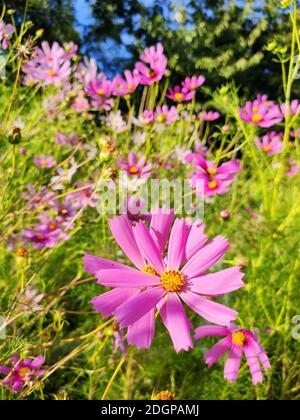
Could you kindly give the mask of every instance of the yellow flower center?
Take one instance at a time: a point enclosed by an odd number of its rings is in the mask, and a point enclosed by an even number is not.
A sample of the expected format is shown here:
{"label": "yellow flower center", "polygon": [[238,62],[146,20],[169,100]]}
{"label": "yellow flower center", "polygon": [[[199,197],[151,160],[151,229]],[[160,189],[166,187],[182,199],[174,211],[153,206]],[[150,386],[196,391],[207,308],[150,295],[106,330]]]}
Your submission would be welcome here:
{"label": "yellow flower center", "polygon": [[232,340],[233,344],[240,346],[242,346],[246,343],[247,339],[246,335],[241,331],[236,332],[232,333]]}
{"label": "yellow flower center", "polygon": [[133,166],[134,167],[131,167],[129,171],[130,173],[130,174],[134,175],[139,173],[139,169],[137,167]]}
{"label": "yellow flower center", "polygon": [[97,92],[100,96],[103,96],[104,94],[104,90],[101,88],[99,88]]}
{"label": "yellow flower center", "polygon": [[259,109],[259,107],[257,106],[253,106],[253,108],[252,109],[254,113],[257,113]]}
{"label": "yellow flower center", "polygon": [[152,266],[148,265],[146,266],[142,269],[142,273],[143,271],[144,273],[156,276],[160,277],[159,276],[159,274]]}
{"label": "yellow flower center", "polygon": [[196,85],[192,83],[190,86],[190,90],[196,90]]}
{"label": "yellow flower center", "polygon": [[184,97],[183,93],[179,92],[177,92],[176,94],[175,92],[174,99],[177,103],[178,102],[182,101],[182,100]]}
{"label": "yellow flower center", "polygon": [[49,76],[53,77],[57,75],[55,74],[57,74],[55,70],[50,70],[49,72]]}
{"label": "yellow flower center", "polygon": [[133,84],[128,84],[128,86],[127,87],[129,91],[132,91],[134,88]]}
{"label": "yellow flower center", "polygon": [[167,118],[165,114],[161,114],[157,117],[157,121],[160,122],[165,122]]}
{"label": "yellow flower center", "polygon": [[255,113],[254,115],[253,113],[252,120],[254,122],[258,122],[262,121],[263,117],[259,114]]}
{"label": "yellow flower center", "polygon": [[161,284],[165,289],[168,292],[180,292],[185,285],[185,280],[184,275],[180,272],[176,270],[166,270],[161,276]]}
{"label": "yellow flower center", "polygon": [[211,167],[207,169],[207,172],[212,176],[216,175],[217,171],[217,169],[213,167]]}
{"label": "yellow flower center", "polygon": [[216,181],[214,180],[213,180],[208,183],[208,187],[211,191],[212,190],[216,189],[218,185]]}
{"label": "yellow flower center", "polygon": [[265,147],[264,145],[264,150],[265,152],[269,152],[271,150],[271,146],[270,145],[266,145]]}
{"label": "yellow flower center", "polygon": [[18,373],[19,377],[23,378],[27,376],[30,372],[30,369],[26,367],[22,368],[18,371]]}

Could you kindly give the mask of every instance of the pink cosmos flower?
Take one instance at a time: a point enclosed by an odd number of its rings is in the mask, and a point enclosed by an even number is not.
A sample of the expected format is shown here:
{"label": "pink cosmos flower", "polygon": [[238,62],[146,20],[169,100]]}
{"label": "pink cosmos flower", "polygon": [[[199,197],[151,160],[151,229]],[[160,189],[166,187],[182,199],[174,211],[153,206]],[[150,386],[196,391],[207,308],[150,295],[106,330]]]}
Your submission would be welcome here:
{"label": "pink cosmos flower", "polygon": [[146,48],[140,56],[140,61],[136,63],[135,68],[138,73],[140,77],[140,83],[143,85],[151,85],[157,81],[161,80],[164,75],[166,71],[167,65],[167,59],[163,52],[164,49],[161,43],[156,44],[158,45]]}
{"label": "pink cosmos flower", "polygon": [[227,294],[244,286],[242,279],[244,274],[240,272],[240,267],[233,267],[219,272],[206,274],[215,263],[222,258],[229,246],[228,241],[220,235],[207,245],[207,238],[204,234],[204,226],[198,224],[188,225],[184,219],[176,219],[173,225],[173,211],[169,213],[162,209],[153,214],[149,228],[142,222],[138,222],[133,225],[126,216],[115,217],[110,222],[110,229],[117,242],[127,256],[138,269],[120,263],[85,254],[85,270],[98,278],[98,283],[114,289],[92,300],[95,310],[106,316],[114,315],[122,328],[128,327],[127,341],[139,348],[149,348],[153,340],[155,329],[155,311],[158,310],[163,322],[171,337],[175,349],[178,353],[182,349],[186,351],[193,346],[190,330],[192,326],[187,316],[182,302],[186,303],[192,310],[211,322],[228,325],[238,314],[233,310],[208,298]]}
{"label": "pink cosmos flower", "polygon": [[138,119],[134,119],[133,121],[136,125],[141,126],[146,126],[152,124],[155,120],[155,113],[151,110],[145,110],[139,117]]}
{"label": "pink cosmos flower", "polygon": [[223,195],[229,191],[229,187],[235,179],[235,175],[240,172],[240,165],[238,161],[234,160],[224,163],[218,167],[216,165],[214,162],[208,161],[202,156],[195,153],[191,153],[186,156],[185,161],[200,168],[200,170],[196,171],[193,175],[191,179],[191,185],[195,188],[198,180],[199,180],[204,182],[204,194],[209,197],[219,194],[219,195]]}
{"label": "pink cosmos flower", "polygon": [[131,152],[128,155],[128,161],[126,161],[123,157],[119,158],[118,163],[118,164],[128,175],[133,176],[138,176],[142,178],[147,178],[150,176],[150,172],[152,168],[152,164],[147,164],[146,162],[146,158],[147,157],[143,156],[139,159],[138,158],[136,154],[137,153]]}
{"label": "pink cosmos flower", "polygon": [[90,59],[86,57],[84,57],[83,62],[80,62],[77,67],[75,74],[76,79],[82,84],[86,87],[91,81],[97,78],[98,68],[97,69],[97,64],[95,59]]}
{"label": "pink cosmos flower", "polygon": [[86,207],[87,205],[91,207],[95,207],[96,206],[99,199],[99,195],[98,194],[94,194],[95,185],[89,182],[85,184],[79,181],[76,184],[76,189],[80,190],[68,195],[66,199],[66,204],[71,204],[71,206],[75,209],[80,209]]}
{"label": "pink cosmos flower", "polygon": [[26,75],[25,80],[25,84],[28,84],[40,82],[43,86],[52,85],[59,86],[68,79],[71,73],[71,65],[70,61],[66,56],[66,51],[56,42],[50,47],[48,41],[42,42],[40,49],[38,46],[35,50],[36,53],[32,60],[31,60],[23,66],[23,71]]}
{"label": "pink cosmos flower", "polygon": [[16,392],[20,392],[21,388],[44,374],[45,370],[41,368],[45,361],[44,357],[41,354],[34,359],[28,358],[22,359],[17,355],[13,355],[11,359],[13,365],[12,367],[4,366],[0,366],[0,373],[7,376],[2,381],[3,386],[10,388]]}
{"label": "pink cosmos flower", "polygon": [[209,112],[202,112],[200,115],[200,119],[203,121],[209,122],[214,121],[220,118],[220,113],[212,111],[207,111]]}
{"label": "pink cosmos flower", "polygon": [[155,111],[155,116],[156,122],[163,123],[167,125],[169,125],[173,123],[177,118],[177,110],[175,106],[170,107],[170,108],[166,105],[162,105],[164,106],[158,106]]}
{"label": "pink cosmos flower", "polygon": [[71,106],[71,108],[75,111],[79,113],[82,113],[88,110],[90,107],[89,101],[85,98],[85,95],[83,91],[81,92],[80,92],[74,100]]}
{"label": "pink cosmos flower", "polygon": [[204,76],[200,75],[201,76],[197,76],[187,77],[182,83],[183,90],[184,90],[187,92],[191,91],[195,91],[198,88],[204,84],[205,80],[206,80]]}
{"label": "pink cosmos flower", "polygon": [[50,156],[43,155],[41,156],[35,156],[34,159],[34,163],[37,167],[42,168],[51,168],[56,165],[56,161]]}
{"label": "pink cosmos flower", "polygon": [[273,131],[264,135],[262,139],[256,137],[255,142],[257,147],[264,151],[267,155],[271,156],[282,152],[283,150],[283,140],[282,142],[283,137],[282,133],[277,133]]}
{"label": "pink cosmos flower", "polygon": [[0,20],[0,44],[2,48],[2,49],[7,50],[9,45],[10,39],[12,35],[15,31],[13,26],[10,24],[4,24],[6,23],[2,20]]}
{"label": "pink cosmos flower", "polygon": [[97,78],[93,80],[87,85],[86,90],[89,95],[93,98],[97,100],[100,96],[100,98],[104,97],[108,97],[111,95],[112,91],[112,82],[109,80],[107,80],[105,75],[104,74],[100,74]]}
{"label": "pink cosmos flower", "polygon": [[200,141],[199,141],[195,143],[195,149],[196,153],[202,155],[202,156],[206,156],[208,154],[208,150],[204,143],[203,143]]}
{"label": "pink cosmos flower", "polygon": [[66,42],[62,44],[64,49],[65,55],[64,55],[67,60],[71,60],[72,59],[77,55],[78,49],[78,45],[73,42]]}
{"label": "pink cosmos flower", "polygon": [[119,75],[114,78],[112,82],[112,91],[115,96],[124,96],[130,94],[134,92],[138,86],[140,81],[140,77],[138,72],[139,71],[135,70],[132,72],[129,70],[125,70],[124,74],[124,78],[120,76]]}
{"label": "pink cosmos flower", "polygon": [[56,197],[54,193],[48,190],[49,189],[45,186],[41,187],[40,191],[36,191],[36,190],[32,184],[30,184],[26,187],[28,188],[28,193],[21,192],[21,197],[28,201],[28,208],[30,209],[34,209],[41,206],[47,206],[47,205],[51,206],[55,200]]}
{"label": "pink cosmos flower", "polygon": [[42,308],[39,304],[42,300],[44,298],[44,294],[40,294],[37,289],[31,289],[27,287],[25,290],[20,302],[24,308],[25,311],[32,311],[37,312],[41,310]]}
{"label": "pink cosmos flower", "polygon": [[55,143],[57,144],[61,144],[66,145],[75,146],[79,143],[79,139],[78,136],[74,133],[70,135],[66,135],[60,132],[59,131],[56,135]]}
{"label": "pink cosmos flower", "polygon": [[[292,101],[289,108],[290,110],[290,116],[295,116],[300,113],[300,104],[298,100],[292,100]],[[284,117],[287,115],[287,111],[288,109],[286,105],[287,104],[282,104],[280,107],[282,113]]]}
{"label": "pink cosmos flower", "polygon": [[51,230],[41,229],[36,231],[29,228],[24,228],[23,231],[23,235],[22,239],[28,242],[33,244],[33,248],[36,249],[49,248],[53,248],[58,243],[60,236],[62,232],[60,229]]}
{"label": "pink cosmos flower", "polygon": [[272,126],[277,124],[283,120],[283,116],[281,110],[279,106],[273,102],[268,100],[267,96],[263,95],[264,96],[258,95],[255,101],[253,102],[248,101],[243,108],[239,108],[239,113],[242,120],[257,126],[264,128],[268,128]]}
{"label": "pink cosmos flower", "polygon": [[167,93],[166,96],[168,98],[174,101],[175,102],[180,103],[182,102],[191,100],[195,95],[195,91],[188,91],[183,88],[182,88],[179,86],[175,86],[174,88],[170,88]]}
{"label": "pink cosmos flower", "polygon": [[229,328],[225,328],[221,326],[205,326],[197,328],[195,332],[195,338],[199,339],[210,336],[225,336],[225,338],[223,339],[210,349],[205,355],[205,360],[209,367],[216,363],[226,352],[229,352],[229,356],[225,365],[224,376],[229,382],[236,382],[238,377],[238,373],[240,366],[243,353],[245,354],[250,370],[253,384],[262,383],[263,379],[261,368],[261,364],[266,372],[267,373],[271,366],[268,357],[260,343],[258,337],[252,332],[242,328],[238,328],[233,325]]}

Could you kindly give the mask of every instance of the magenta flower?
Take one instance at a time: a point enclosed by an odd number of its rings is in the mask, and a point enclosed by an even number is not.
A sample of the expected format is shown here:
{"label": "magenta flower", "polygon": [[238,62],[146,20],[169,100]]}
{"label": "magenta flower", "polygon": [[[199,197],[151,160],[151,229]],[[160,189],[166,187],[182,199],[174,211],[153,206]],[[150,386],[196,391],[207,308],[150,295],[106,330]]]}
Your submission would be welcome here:
{"label": "magenta flower", "polygon": [[129,195],[126,201],[125,208],[124,210],[122,207],[122,213],[126,213],[130,221],[135,222],[144,220],[145,221],[151,221],[151,217],[152,217],[151,213],[147,213],[146,210],[147,210],[146,201],[139,197],[134,195]]}
{"label": "magenta flower", "polygon": [[281,153],[283,150],[283,140],[282,142],[283,137],[282,133],[277,133],[273,131],[269,133],[268,133],[261,139],[257,137],[255,140],[256,146],[262,150],[268,155],[270,156]]}
{"label": "magenta flower", "polygon": [[112,82],[109,80],[107,80],[105,75],[104,74],[100,74],[97,78],[93,80],[88,84],[86,88],[86,92],[95,100],[99,100],[99,98],[109,97],[111,95],[112,91]]}
{"label": "magenta flower", "polygon": [[204,84],[205,80],[206,80],[204,76],[200,75],[201,76],[196,76],[188,77],[182,82],[182,86],[185,91],[187,92],[191,91],[195,91],[198,88]]}
{"label": "magenta flower", "polygon": [[138,86],[140,81],[140,77],[136,69],[132,72],[128,70],[125,70],[124,74],[124,78],[120,76],[119,75],[114,78],[112,82],[112,91],[115,96],[122,96],[133,93],[136,89]]}
{"label": "magenta flower", "polygon": [[28,188],[28,193],[21,192],[21,197],[28,201],[28,208],[30,209],[34,209],[41,206],[53,205],[54,202],[56,197],[54,193],[48,190],[49,189],[45,186],[41,187],[40,191],[36,191],[32,184],[30,184],[26,187]]}
{"label": "magenta flower", "polygon": [[204,185],[204,194],[209,197],[219,194],[219,195],[223,195],[229,191],[229,187],[235,179],[235,175],[240,172],[240,163],[236,160],[234,160],[221,164],[218,168],[214,162],[207,161],[204,157],[195,153],[191,153],[186,156],[185,161],[200,168],[200,170],[196,171],[193,175],[191,179],[191,185],[195,188],[198,180],[203,181]]}
{"label": "magenta flower", "polygon": [[[295,116],[300,113],[300,104],[298,100],[292,100],[292,101],[289,107],[289,113],[291,117]],[[282,113],[284,117],[288,114],[287,113],[288,107],[285,105],[287,104],[282,104],[280,107]]]}
{"label": "magenta flower", "polygon": [[151,124],[154,123],[155,119],[155,113],[151,110],[145,110],[139,117],[138,119],[133,119],[133,121],[136,125],[141,126],[146,126]]}
{"label": "magenta flower", "polygon": [[239,109],[239,113],[242,120],[257,126],[264,128],[268,128],[272,126],[277,124],[283,120],[283,116],[280,107],[272,102],[273,101],[268,101],[267,96],[258,95],[254,102],[247,101],[244,107]]}
{"label": "magenta flower", "polygon": [[28,84],[40,82],[43,86],[52,85],[59,86],[68,79],[71,73],[71,64],[66,55],[66,51],[56,42],[50,47],[48,41],[42,42],[40,49],[38,46],[35,50],[36,53],[32,60],[31,60],[23,66],[23,71],[26,75],[25,80],[25,84]]}
{"label": "magenta flower", "polygon": [[35,156],[34,159],[34,163],[37,167],[42,168],[51,168],[56,165],[56,161],[50,156],[43,155],[41,156]]}
{"label": "magenta flower", "polygon": [[33,244],[33,249],[51,248],[55,247],[55,245],[59,242],[60,236],[62,232],[61,229],[56,228],[58,229],[53,230],[45,229],[44,228],[37,231],[28,228],[24,228],[23,231],[23,235],[22,239],[28,242]]}
{"label": "magenta flower", "polygon": [[174,101],[175,102],[180,103],[182,102],[191,100],[195,95],[195,91],[188,91],[183,88],[182,88],[179,86],[175,86],[174,88],[170,88],[167,93],[166,96],[168,98]]}
{"label": "magenta flower", "polygon": [[150,176],[150,172],[152,168],[152,164],[147,164],[146,161],[146,156],[142,156],[139,160],[137,156],[134,152],[130,152],[128,155],[128,161],[126,161],[123,157],[119,158],[118,163],[118,164],[128,175],[133,176],[137,176],[143,178],[147,178]]}
{"label": "magenta flower", "polygon": [[198,224],[188,225],[184,219],[176,219],[173,225],[173,212],[168,214],[165,210],[161,210],[152,215],[149,228],[142,221],[132,225],[126,216],[115,217],[110,222],[111,231],[119,245],[137,269],[112,261],[85,254],[85,270],[98,278],[98,283],[114,289],[92,300],[95,310],[106,316],[114,315],[122,328],[128,327],[127,341],[139,348],[149,348],[153,340],[155,329],[155,311],[158,310],[163,322],[171,337],[175,349],[178,353],[182,349],[186,351],[193,346],[190,330],[192,326],[184,309],[183,302],[198,314],[211,322],[227,325],[236,318],[237,312],[208,298],[227,294],[244,286],[242,279],[244,274],[240,272],[240,267],[233,267],[219,272],[206,274],[207,270],[223,257],[229,246],[228,241],[220,235],[207,245],[207,238],[204,234],[204,226]]}
{"label": "magenta flower", "polygon": [[164,106],[158,106],[155,111],[155,118],[157,122],[162,123],[166,123],[164,124],[169,125],[171,124],[176,120],[178,116],[177,114],[177,110],[175,106],[170,107],[170,108],[166,105],[162,105]]}
{"label": "magenta flower", "polygon": [[99,199],[99,195],[98,194],[94,194],[95,187],[96,186],[89,182],[85,184],[79,181],[76,183],[76,187],[79,191],[74,192],[68,195],[66,199],[66,204],[70,204],[71,205],[73,209],[80,209],[86,207],[87,205],[91,207],[95,207],[96,206]]}
{"label": "magenta flower", "polygon": [[60,132],[59,131],[56,135],[55,143],[58,144],[68,145],[73,146],[77,146],[79,142],[78,136],[74,133],[68,136]]}
{"label": "magenta flower", "polygon": [[200,118],[202,121],[211,122],[216,120],[220,118],[220,113],[212,111],[207,111],[209,112],[203,112],[200,114]]}
{"label": "magenta flower", "polygon": [[45,373],[45,369],[40,369],[45,362],[44,356],[40,355],[33,359],[30,358],[20,359],[18,355],[13,355],[11,359],[13,365],[12,367],[4,366],[0,366],[0,373],[7,376],[2,381],[2,385],[11,389],[16,392],[19,392],[22,388],[24,386],[35,380],[39,376],[43,375]]}
{"label": "magenta flower", "polygon": [[241,328],[237,328],[233,325],[229,328],[224,328],[220,326],[205,326],[197,328],[195,332],[195,338],[199,339],[210,336],[225,336],[225,338],[223,339],[210,349],[205,355],[205,360],[209,367],[216,363],[226,352],[229,352],[229,356],[226,362],[224,372],[224,377],[230,382],[236,382],[238,377],[238,373],[240,366],[243,353],[245,354],[250,370],[253,384],[262,383],[263,379],[261,368],[261,364],[266,372],[267,373],[271,366],[268,357],[255,334],[248,330]]}
{"label": "magenta flower", "polygon": [[140,83],[143,85],[150,85],[162,79],[166,71],[167,65],[167,59],[163,52],[164,50],[162,44],[158,43],[157,45],[146,48],[140,56],[140,61],[136,63],[135,68],[140,77]]}
{"label": "magenta flower", "polygon": [[9,45],[10,39],[12,35],[15,31],[13,26],[10,24],[4,24],[6,23],[2,20],[0,20],[0,44],[2,48],[2,49],[7,50]]}

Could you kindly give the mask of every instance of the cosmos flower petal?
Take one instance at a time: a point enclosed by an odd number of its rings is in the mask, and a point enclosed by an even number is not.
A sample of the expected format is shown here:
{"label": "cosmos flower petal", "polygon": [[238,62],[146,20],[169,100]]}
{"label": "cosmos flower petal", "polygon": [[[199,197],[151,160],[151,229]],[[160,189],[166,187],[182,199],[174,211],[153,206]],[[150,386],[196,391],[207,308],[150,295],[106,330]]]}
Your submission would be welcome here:
{"label": "cosmos flower petal", "polygon": [[160,250],[156,245],[149,231],[144,223],[140,222],[133,226],[133,230],[136,242],[144,258],[157,272],[161,274],[164,270],[164,262]]}
{"label": "cosmos flower petal", "polygon": [[229,293],[245,286],[242,280],[245,274],[240,271],[240,267],[233,267],[218,272],[209,274],[196,278],[189,280],[189,287],[192,292],[198,293],[202,295],[213,296],[217,296]]}
{"label": "cosmos flower petal", "polygon": [[100,295],[100,296],[93,298],[91,302],[93,306],[96,311],[101,313],[105,317],[110,316],[116,308],[122,304],[138,292],[133,288],[127,289],[123,288],[121,289],[116,288],[112,290]]}
{"label": "cosmos flower petal", "polygon": [[204,357],[205,361],[209,367],[210,367],[218,361],[226,352],[230,350],[231,346],[231,337],[227,336],[216,344],[209,350],[205,353]]}
{"label": "cosmos flower petal", "polygon": [[114,236],[116,241],[127,256],[140,270],[146,265],[143,258],[136,243],[133,233],[131,224],[126,216],[118,216],[111,219],[109,223],[111,231]]}
{"label": "cosmos flower petal", "polygon": [[217,336],[223,336],[231,334],[230,330],[227,328],[226,328],[219,326],[202,326],[195,329],[195,339],[199,339],[204,337]]}
{"label": "cosmos flower petal", "polygon": [[256,385],[257,383],[261,383],[263,382],[263,378],[260,365],[258,359],[255,349],[252,343],[248,341],[249,342],[244,345],[244,351],[250,371],[252,379],[253,384]]}
{"label": "cosmos flower petal", "polygon": [[172,270],[178,270],[179,268],[185,260],[186,256],[185,254],[185,250],[187,238],[188,233],[186,223],[184,219],[176,219],[171,232],[169,241],[168,250],[167,263],[167,267]]}
{"label": "cosmos flower petal", "polygon": [[147,313],[152,310],[164,295],[166,291],[161,287],[155,287],[139,293],[135,295],[116,309],[114,312],[114,314],[117,319],[119,323],[121,328],[126,327],[135,322],[141,318]]}
{"label": "cosmos flower petal", "polygon": [[266,373],[268,372],[268,371],[271,367],[270,361],[266,353],[263,348],[259,342],[257,338],[252,338],[252,334],[254,337],[254,334],[252,333],[250,338],[248,335],[248,340],[251,345],[252,345],[256,352],[257,356],[259,359],[261,363],[264,368]]}
{"label": "cosmos flower petal", "polygon": [[149,349],[152,343],[155,331],[155,307],[134,323],[128,326],[128,330],[127,339],[128,343],[137,347],[137,349],[145,348]]}
{"label": "cosmos flower petal", "polygon": [[187,260],[188,260],[200,250],[204,246],[208,239],[207,237],[204,233],[205,225],[201,224],[194,223],[191,228],[189,233],[188,236],[186,244],[186,254]]}
{"label": "cosmos flower petal", "polygon": [[189,307],[205,319],[210,322],[220,325],[229,326],[231,322],[235,320],[238,314],[237,312],[223,305],[204,298],[194,293],[186,291],[181,291],[180,296],[185,302]]}
{"label": "cosmos flower petal", "polygon": [[45,363],[45,359],[44,356],[40,355],[36,357],[31,363],[31,368],[39,368]]}
{"label": "cosmos flower petal", "polygon": [[190,332],[192,326],[187,316],[184,308],[179,298],[176,293],[169,293],[166,300],[163,305],[159,308],[160,315],[165,326],[168,330],[174,346],[175,350],[177,353],[181,350],[187,351],[191,348],[193,348],[193,344],[192,339]]}
{"label": "cosmos flower petal", "polygon": [[240,366],[242,357],[242,353],[243,351],[241,346],[239,346],[233,345],[228,358],[225,364],[224,373],[224,378],[228,380],[230,382],[234,383],[236,382],[238,377],[238,373]]}
{"label": "cosmos flower petal", "polygon": [[129,270],[107,269],[105,270],[101,270],[96,273],[96,277],[98,278],[98,283],[108,287],[127,288],[142,288],[151,286],[155,286],[160,284],[160,278],[156,276],[144,273],[137,270]]}
{"label": "cosmos flower petal", "polygon": [[183,268],[182,271],[189,279],[196,277],[200,274],[204,272],[217,262],[226,252],[229,248],[229,244],[227,239],[221,236],[217,236],[212,242],[201,249],[191,258]]}
{"label": "cosmos flower petal", "polygon": [[162,253],[164,251],[168,238],[174,217],[174,210],[158,209],[153,214],[151,219],[150,228],[150,233],[155,243]]}
{"label": "cosmos flower petal", "polygon": [[85,253],[84,256],[84,267],[85,271],[94,275],[95,275],[97,271],[107,269],[116,269],[133,270],[132,268],[123,264],[107,259],[91,255],[92,254]]}

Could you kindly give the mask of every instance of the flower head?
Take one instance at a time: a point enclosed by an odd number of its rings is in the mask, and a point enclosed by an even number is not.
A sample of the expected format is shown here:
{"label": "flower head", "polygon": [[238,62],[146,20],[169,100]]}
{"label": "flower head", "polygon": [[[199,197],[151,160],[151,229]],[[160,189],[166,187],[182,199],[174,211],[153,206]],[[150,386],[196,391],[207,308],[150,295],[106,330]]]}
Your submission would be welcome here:
{"label": "flower head", "polygon": [[158,106],[155,111],[155,116],[156,122],[161,123],[168,125],[172,124],[177,118],[177,111],[175,106],[170,107],[170,108],[166,105],[161,105],[163,106]]}
{"label": "flower head", "polygon": [[269,133],[268,133],[261,139],[257,137],[255,140],[256,146],[265,152],[269,156],[277,154],[282,152],[283,150],[283,140],[282,142],[283,137],[282,133],[277,133],[273,131]]}
{"label": "flower head", "polygon": [[133,152],[128,153],[128,161],[126,161],[122,156],[119,160],[118,163],[119,165],[128,175],[136,177],[147,178],[150,176],[150,172],[152,168],[152,164],[147,164],[146,161],[146,157],[144,156],[138,159],[137,155]]}
{"label": "flower head", "polygon": [[35,156],[34,159],[34,163],[37,167],[42,168],[51,168],[56,165],[56,161],[50,156],[43,155],[41,156]]}
{"label": "flower head", "polygon": [[4,366],[0,366],[0,373],[6,376],[2,381],[3,386],[7,387],[12,389],[12,391],[19,392],[23,387],[36,379],[45,373],[45,369],[40,369],[45,362],[44,356],[40,355],[33,359],[31,358],[20,359],[18,355],[13,355],[11,359],[13,365],[12,367]]}
{"label": "flower head", "polygon": [[157,45],[146,48],[140,56],[140,61],[136,63],[135,68],[140,79],[140,83],[143,85],[151,85],[157,81],[161,80],[164,75],[166,71],[167,65],[167,59],[163,52],[164,50],[162,44],[158,43]]}
{"label": "flower head", "polygon": [[240,165],[238,161],[234,160],[224,163],[219,166],[217,166],[214,162],[208,161],[202,156],[195,153],[191,153],[186,156],[185,161],[199,168],[196,172],[194,172],[191,178],[191,183],[193,187],[197,187],[196,186],[197,181],[203,181],[204,185],[204,194],[209,197],[217,195],[223,195],[229,191],[229,187],[235,179],[235,175],[240,172]]}
{"label": "flower head", "polygon": [[15,31],[14,27],[10,24],[4,24],[6,23],[2,20],[0,20],[0,44],[4,50],[7,50],[9,46],[11,36]]}
{"label": "flower head", "polygon": [[223,339],[210,349],[205,355],[205,360],[209,367],[216,363],[226,352],[229,352],[229,356],[225,365],[224,376],[229,382],[236,382],[238,377],[238,373],[240,366],[243,353],[245,354],[250,370],[253,384],[262,383],[263,379],[261,368],[261,364],[267,373],[271,366],[267,355],[261,345],[256,335],[251,331],[231,325],[229,328],[224,328],[220,326],[205,326],[197,328],[195,332],[195,338],[199,339],[210,336],[225,336],[225,338]]}
{"label": "flower head", "polygon": [[204,76],[200,75],[201,76],[196,76],[188,77],[182,82],[182,86],[184,90],[189,91],[194,91],[204,84],[205,80],[206,80]]}
{"label": "flower head", "polygon": [[133,268],[123,264],[85,254],[85,270],[97,276],[99,284],[113,288],[112,290],[92,300],[94,308],[105,316],[114,315],[122,328],[128,327],[127,341],[139,348],[144,347],[149,348],[154,337],[155,325],[155,311],[158,310],[163,322],[169,333],[176,351],[187,350],[193,346],[190,330],[192,326],[186,314],[183,303],[187,304],[191,309],[209,321],[228,326],[238,314],[233,310],[208,298],[226,294],[244,286],[239,266],[208,274],[208,270],[225,254],[229,246],[228,241],[220,235],[208,244],[203,225],[188,225],[184,219],[176,219],[173,225],[173,212],[160,209],[152,215],[149,228],[143,221],[132,224],[126,216],[115,217],[110,222],[110,228],[116,240],[124,252],[137,268]]}
{"label": "flower head", "polygon": [[192,91],[189,91],[185,89],[180,86],[175,86],[174,88],[170,88],[167,93],[166,96],[168,98],[174,101],[175,102],[180,103],[182,102],[191,100],[195,95],[195,91],[191,90]]}
{"label": "flower head", "polygon": [[243,108],[239,108],[239,112],[241,119],[247,122],[260,127],[267,128],[277,124],[283,120],[283,116],[280,107],[273,102],[268,100],[267,96],[263,95],[264,96],[258,95],[255,101],[253,102],[248,101]]}
{"label": "flower head", "polygon": [[120,76],[119,75],[114,78],[112,82],[112,91],[115,96],[124,96],[130,94],[134,92],[138,86],[140,82],[140,77],[138,72],[136,69],[132,72],[129,70],[125,70],[124,74],[124,78]]}

